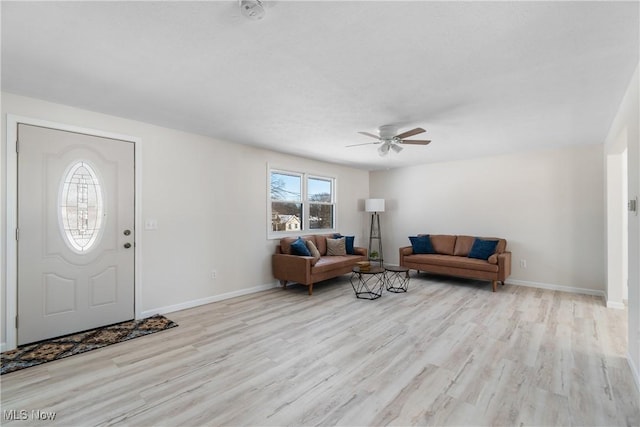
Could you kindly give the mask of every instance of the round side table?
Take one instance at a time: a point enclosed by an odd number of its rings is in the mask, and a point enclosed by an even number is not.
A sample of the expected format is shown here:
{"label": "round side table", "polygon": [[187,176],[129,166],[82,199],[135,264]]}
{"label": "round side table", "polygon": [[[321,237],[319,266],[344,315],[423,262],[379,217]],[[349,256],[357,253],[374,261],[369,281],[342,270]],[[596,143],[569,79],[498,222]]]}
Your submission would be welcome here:
{"label": "round side table", "polygon": [[353,267],[350,282],[357,298],[374,300],[382,296],[382,292],[386,281],[386,270],[381,267],[370,267],[369,269],[363,270],[356,266],[357,267]]}
{"label": "round side table", "polygon": [[409,268],[400,266],[385,266],[386,274],[386,287],[387,291],[392,292],[399,293],[408,291],[409,279]]}

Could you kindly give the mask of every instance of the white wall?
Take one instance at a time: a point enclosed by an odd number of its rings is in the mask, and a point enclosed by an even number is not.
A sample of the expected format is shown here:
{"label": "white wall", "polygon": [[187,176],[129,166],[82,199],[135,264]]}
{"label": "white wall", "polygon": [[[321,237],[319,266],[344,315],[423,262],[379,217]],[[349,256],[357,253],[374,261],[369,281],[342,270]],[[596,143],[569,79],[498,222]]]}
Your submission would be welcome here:
{"label": "white wall", "polygon": [[[367,245],[363,236],[363,214],[360,206],[369,193],[368,172],[351,168],[295,157],[129,120],[10,94],[3,92],[2,97],[2,211],[2,310],[5,314],[6,270],[6,184],[6,113],[142,138],[142,218],[156,218],[159,228],[155,231],[144,231],[142,237],[142,258],[139,265],[142,271],[142,313],[153,313],[270,286],[275,283],[271,273],[271,257],[276,241],[267,239],[267,164],[329,176],[337,178],[338,230],[344,234],[356,234],[356,244]],[[3,317],[2,342],[5,343],[7,321]],[[217,280],[211,280],[211,269],[217,269]]]}
{"label": "white wall", "polygon": [[[627,185],[627,200],[640,196],[640,65],[635,71],[611,128],[606,139],[605,148],[607,156],[616,155],[625,149],[619,145],[621,140],[620,135],[626,135],[627,155],[627,170],[628,174]],[[637,383],[640,389],[640,248],[640,215],[628,214],[628,232],[627,236],[628,246],[628,343],[629,361]]]}
{"label": "white wall", "polygon": [[[574,148],[566,148],[419,166],[371,173],[370,187],[372,197],[386,198],[388,207],[382,218],[386,229],[386,258],[391,262],[398,262],[398,248],[409,244],[408,236],[419,233],[440,234],[462,234],[506,238],[512,255],[512,274],[508,281],[512,283],[555,288],[569,288],[575,291],[604,296],[605,284],[604,258],[605,254],[604,225],[603,148],[601,144]],[[520,266],[520,259],[526,260],[526,269]]]}

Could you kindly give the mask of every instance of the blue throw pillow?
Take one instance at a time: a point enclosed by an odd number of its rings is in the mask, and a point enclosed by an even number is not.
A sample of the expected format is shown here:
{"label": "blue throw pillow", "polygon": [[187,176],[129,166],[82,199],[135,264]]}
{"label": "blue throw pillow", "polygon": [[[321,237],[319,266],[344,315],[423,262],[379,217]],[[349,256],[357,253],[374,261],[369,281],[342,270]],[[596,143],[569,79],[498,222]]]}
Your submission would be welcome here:
{"label": "blue throw pillow", "polygon": [[354,255],[354,242],[355,236],[345,236],[345,240],[346,250],[347,254]]}
{"label": "blue throw pillow", "polygon": [[484,240],[476,237],[467,257],[471,258],[482,259],[487,260],[495,251],[499,240]]}
{"label": "blue throw pillow", "polygon": [[344,237],[345,241],[346,253],[350,255],[354,255],[355,254],[354,249],[354,242],[355,236],[343,236],[339,233],[335,233],[333,238],[340,238]]}
{"label": "blue throw pillow", "polygon": [[304,241],[299,236],[296,241],[291,244],[291,251],[293,255],[306,256],[311,256],[311,254],[306,245]]}
{"label": "blue throw pillow", "polygon": [[409,236],[409,241],[410,239],[412,245],[414,254],[432,254],[436,252],[433,247],[429,235],[424,236]]}

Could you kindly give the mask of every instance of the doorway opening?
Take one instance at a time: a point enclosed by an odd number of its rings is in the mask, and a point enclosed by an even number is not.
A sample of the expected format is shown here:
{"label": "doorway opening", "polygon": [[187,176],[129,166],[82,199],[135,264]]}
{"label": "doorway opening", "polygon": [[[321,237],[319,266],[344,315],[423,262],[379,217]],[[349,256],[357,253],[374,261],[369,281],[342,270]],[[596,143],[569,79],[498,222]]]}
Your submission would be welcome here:
{"label": "doorway opening", "polygon": [[[607,155],[607,208],[607,306],[613,308],[624,309],[628,294],[628,214],[626,205],[628,197],[628,182],[626,141],[620,141],[624,143],[624,149],[617,153]],[[623,139],[625,134],[619,138]]]}

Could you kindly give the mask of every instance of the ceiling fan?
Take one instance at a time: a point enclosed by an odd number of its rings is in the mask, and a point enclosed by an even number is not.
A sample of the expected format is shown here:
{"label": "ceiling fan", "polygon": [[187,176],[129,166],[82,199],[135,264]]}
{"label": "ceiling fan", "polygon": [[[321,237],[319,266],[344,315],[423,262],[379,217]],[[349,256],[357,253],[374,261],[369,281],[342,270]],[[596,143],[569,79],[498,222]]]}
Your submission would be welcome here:
{"label": "ceiling fan", "polygon": [[403,149],[402,145],[406,144],[417,145],[426,145],[430,143],[430,140],[406,140],[406,138],[422,133],[427,132],[421,128],[417,128],[400,133],[398,133],[398,127],[393,125],[383,125],[378,130],[379,135],[375,135],[367,132],[359,132],[359,133],[376,139],[378,141],[365,143],[348,145],[345,147],[350,147],[373,144],[381,144],[377,152],[382,156],[386,156],[391,149],[398,154]]}

